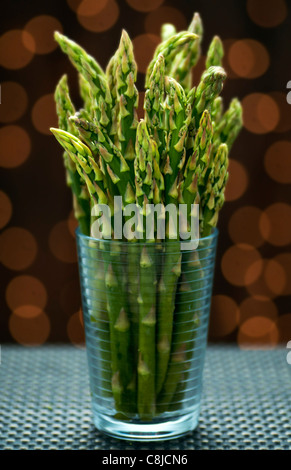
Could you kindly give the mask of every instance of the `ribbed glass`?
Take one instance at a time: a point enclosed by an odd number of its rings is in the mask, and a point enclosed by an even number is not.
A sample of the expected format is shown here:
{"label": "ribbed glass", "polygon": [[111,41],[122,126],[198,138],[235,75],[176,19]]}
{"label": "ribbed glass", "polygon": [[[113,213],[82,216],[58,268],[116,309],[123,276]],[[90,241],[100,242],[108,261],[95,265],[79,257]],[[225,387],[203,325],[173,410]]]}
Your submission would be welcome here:
{"label": "ribbed glass", "polygon": [[92,400],[93,420],[98,429],[108,434],[122,439],[139,440],[151,440],[168,439],[183,435],[198,426],[204,358],[206,346],[218,231],[200,240],[197,250],[181,250],[181,244],[175,241],[161,242],[123,242],[108,240],[98,240],[83,235],[77,230],[77,243],[86,343]]}

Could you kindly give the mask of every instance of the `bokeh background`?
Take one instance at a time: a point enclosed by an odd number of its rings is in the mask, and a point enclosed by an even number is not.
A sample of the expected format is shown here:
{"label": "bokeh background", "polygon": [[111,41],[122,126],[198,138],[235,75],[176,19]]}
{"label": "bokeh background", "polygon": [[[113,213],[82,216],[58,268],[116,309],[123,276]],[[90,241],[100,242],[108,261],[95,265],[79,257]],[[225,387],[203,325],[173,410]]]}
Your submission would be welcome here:
{"label": "bokeh background", "polygon": [[[210,341],[237,342],[240,347],[273,347],[291,340],[291,200],[291,107],[287,101],[287,84],[291,77],[290,46],[291,19],[286,0],[250,0],[246,1],[218,0],[53,0],[40,2],[36,0],[9,0],[1,8],[0,57],[1,74],[0,145],[1,187],[0,192],[0,250],[1,272],[0,297],[0,342],[15,342],[26,345],[37,345],[49,342],[71,342],[77,346],[84,342],[74,232],[76,225],[71,208],[71,194],[66,186],[60,146],[50,134],[49,127],[57,125],[53,95],[54,89],[62,74],[68,73],[71,92],[76,107],[81,107],[76,72],[53,40],[53,30],[61,31],[79,43],[105,67],[117,47],[122,28],[126,29],[132,39],[139,69],[138,84],[142,114],[144,71],[160,38],[161,23],[172,22],[180,29],[186,29],[195,10],[202,14],[205,30],[203,45],[204,55],[213,35],[219,34],[225,46],[225,68],[229,76],[223,92],[226,106],[234,95],[242,100],[245,126],[231,152],[230,175],[225,204],[219,220],[220,232],[209,335]],[[194,80],[198,81],[203,68],[203,56],[194,72]]]}

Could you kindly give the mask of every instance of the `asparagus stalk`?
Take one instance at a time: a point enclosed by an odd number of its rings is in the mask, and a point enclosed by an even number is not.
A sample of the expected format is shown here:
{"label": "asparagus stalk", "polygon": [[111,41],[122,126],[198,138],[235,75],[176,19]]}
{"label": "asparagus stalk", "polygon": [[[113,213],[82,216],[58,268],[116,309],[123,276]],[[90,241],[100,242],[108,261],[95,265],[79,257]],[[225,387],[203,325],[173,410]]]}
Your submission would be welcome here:
{"label": "asparagus stalk", "polygon": [[[139,353],[138,368],[138,411],[141,418],[147,420],[153,418],[155,411],[155,372],[156,340],[155,336],[156,318],[156,277],[155,268],[154,247],[149,239],[143,245],[139,266],[140,268],[140,287],[138,300],[139,304],[139,334],[138,349]],[[153,162],[157,154],[157,147],[155,141],[150,138],[145,121],[142,120],[139,124],[137,130],[136,149],[135,172],[136,181],[138,189],[137,196],[137,202],[146,212],[146,205],[153,200],[153,192],[152,188],[153,176]]]}
{"label": "asparagus stalk", "polygon": [[240,103],[236,97],[231,102],[229,107],[227,111],[223,114],[217,123],[214,129],[213,146],[213,154],[215,154],[218,148],[221,143],[226,143],[226,144],[230,152],[230,150],[242,127],[242,107]]}
{"label": "asparagus stalk", "polygon": [[211,114],[212,124],[215,132],[216,129],[216,126],[218,126],[222,118],[223,112],[223,100],[221,96],[218,96],[218,97],[214,99],[213,104],[211,110]]}
{"label": "asparagus stalk", "polygon": [[161,30],[161,36],[162,42],[167,41],[170,37],[174,36],[177,32],[176,28],[173,24],[169,23],[166,23],[162,25]]}
{"label": "asparagus stalk", "polygon": [[188,153],[190,154],[193,148],[195,135],[198,126],[203,112],[206,109],[211,111],[213,102],[222,90],[223,84],[226,77],[226,73],[222,67],[212,66],[207,69],[202,75],[201,80],[197,88],[193,88],[188,95],[188,102],[191,106],[192,110],[192,115],[191,122],[189,126],[189,134],[187,144]]}
{"label": "asparagus stalk", "polygon": [[98,120],[106,129],[110,129],[111,125],[112,111],[112,100],[111,95],[104,72],[98,63],[82,48],[76,44],[76,43],[60,33],[56,32],[55,37],[63,52],[67,54],[70,60],[77,70],[90,85],[90,91],[92,98],[92,110],[94,118]]}
{"label": "asparagus stalk", "polygon": [[[159,393],[162,388],[166,374],[170,355],[173,324],[173,318],[175,306],[175,297],[177,285],[177,281],[181,272],[181,256],[179,243],[169,240],[165,245],[165,257],[163,269],[159,286],[159,306],[157,326],[157,371],[156,392]],[[187,136],[190,112],[187,117],[186,104],[186,97],[183,88],[173,79],[167,77],[165,86],[171,111],[169,117],[169,152],[166,163],[164,167],[165,181],[165,204],[174,203],[176,206],[178,202],[178,195],[179,175],[184,164],[186,153],[185,145]],[[167,229],[167,238],[171,236]],[[169,228],[169,221],[167,218],[167,224]]]}
{"label": "asparagus stalk", "polygon": [[80,95],[83,101],[84,105],[83,109],[78,112],[85,113],[85,114],[89,120],[93,119],[92,106],[92,97],[91,90],[90,86],[88,82],[83,76],[83,75],[79,74],[79,85]]}
{"label": "asparagus stalk", "polygon": [[206,110],[205,110],[202,115],[197,133],[195,138],[193,152],[188,161],[187,164],[184,175],[184,180],[181,186],[180,198],[179,203],[187,203],[188,215],[189,217],[191,214],[191,205],[195,203],[199,203],[200,198],[199,195],[199,186],[203,187],[206,173],[210,160],[213,135],[213,130],[210,113]]}
{"label": "asparagus stalk", "polygon": [[206,183],[205,191],[201,195],[201,219],[200,224],[202,237],[207,237],[216,225],[218,220],[218,214],[224,202],[224,193],[227,181],[228,181],[228,148],[226,144],[220,144],[214,158],[207,182]]}
{"label": "asparagus stalk", "polygon": [[[174,323],[171,354],[167,374],[162,389],[159,394],[157,401],[157,410],[161,413],[168,410],[172,402],[175,406],[175,394],[179,392],[181,399],[182,390],[180,386],[182,379],[186,380],[189,359],[191,359],[191,352],[193,349],[193,341],[200,323],[199,316],[200,301],[199,300],[200,295],[199,290],[203,274],[202,273],[199,258],[196,252],[183,252],[182,256],[183,270],[183,274],[179,281],[179,287],[176,298],[176,308],[174,318]],[[192,293],[197,290],[197,295]]]}
{"label": "asparagus stalk", "polygon": [[192,69],[197,63],[200,57],[201,51],[201,44],[203,36],[203,25],[199,13],[195,13],[191,22],[188,28],[188,32],[195,34],[198,38],[194,41],[186,43],[182,51],[178,54],[174,60],[170,70],[169,75],[173,77],[183,86],[186,91],[190,90],[192,82]]}
{"label": "asparagus stalk", "polygon": [[145,94],[144,104],[145,120],[150,133],[157,143],[158,149],[163,161],[166,150],[165,110],[166,108],[164,104],[165,96],[165,63],[163,55],[159,54],[153,69],[150,79],[150,85]]}
{"label": "asparagus stalk", "polygon": [[[66,169],[66,177],[68,186],[72,188],[74,213],[80,227],[81,232],[86,235],[89,235],[90,231],[90,206],[89,195],[85,184],[77,171],[75,163],[71,159],[66,151],[63,153],[64,165]],[[60,80],[56,88],[55,94],[56,108],[58,116],[59,127],[64,130],[75,134],[78,133],[69,119],[70,115],[74,114],[75,112],[74,106],[70,98],[67,80],[67,76],[65,74]]]}
{"label": "asparagus stalk", "polygon": [[224,50],[223,45],[221,40],[218,36],[214,36],[207,52],[206,61],[206,67],[207,69],[212,66],[222,66],[222,61],[224,54]]}
{"label": "asparagus stalk", "polygon": [[134,150],[136,137],[136,131],[138,120],[137,114],[138,100],[138,92],[135,85],[137,74],[137,66],[134,58],[132,42],[125,30],[123,30],[119,47],[116,54],[116,59],[117,63],[116,70],[116,92],[118,103],[117,128],[117,136],[121,152],[127,161],[133,178],[134,172],[134,167],[133,163],[135,156]]}
{"label": "asparagus stalk", "polygon": [[190,115],[187,111],[187,101],[185,93],[182,87],[173,79],[169,77],[166,77],[165,82],[165,88],[168,98],[168,103],[170,110],[168,128],[169,126],[169,146],[167,160],[164,167],[165,181],[165,200],[166,204],[171,203],[176,201],[178,196],[177,190],[178,184],[179,172],[183,167],[186,155],[186,149],[185,147],[190,119],[189,120]]}
{"label": "asparagus stalk", "polygon": [[186,31],[176,34],[160,44],[156,49],[153,58],[148,67],[146,77],[145,84],[146,88],[149,88],[150,81],[150,77],[152,73],[157,58],[161,53],[164,57],[166,70],[166,75],[169,75],[172,63],[177,54],[178,54],[187,43],[192,43],[198,39],[197,35]]}

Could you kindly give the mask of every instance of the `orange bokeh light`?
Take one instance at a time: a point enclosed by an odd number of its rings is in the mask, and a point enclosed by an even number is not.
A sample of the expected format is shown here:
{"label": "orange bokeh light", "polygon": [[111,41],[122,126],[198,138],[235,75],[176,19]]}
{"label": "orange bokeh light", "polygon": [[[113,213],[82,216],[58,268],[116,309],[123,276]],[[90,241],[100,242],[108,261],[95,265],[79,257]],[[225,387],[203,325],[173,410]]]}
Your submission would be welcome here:
{"label": "orange bokeh light", "polygon": [[279,141],[272,144],[268,149],[265,155],[264,163],[266,171],[271,178],[280,183],[286,184],[291,183],[291,141]]}
{"label": "orange bokeh light", "polygon": [[108,0],[97,0],[99,1],[93,0],[82,0],[79,4],[76,9],[78,15],[86,17],[94,16],[94,15],[98,14],[101,10],[105,8],[108,2]]}
{"label": "orange bokeh light", "polygon": [[84,347],[85,340],[84,331],[82,324],[80,320],[80,312],[75,312],[70,318],[67,325],[67,332],[69,339],[75,346],[79,346]]}
{"label": "orange bokeh light", "polygon": [[144,1],[136,0],[126,0],[129,5],[130,6],[134,9],[141,12],[148,12],[156,9],[165,1],[163,0],[142,0]]}
{"label": "orange bokeh light", "polygon": [[278,202],[271,205],[261,214],[260,221],[260,229],[263,236],[270,244],[277,246],[281,246],[288,245],[291,241],[291,205],[282,202]]}
{"label": "orange bokeh light", "polygon": [[262,93],[252,93],[243,98],[242,102],[244,127],[251,132],[257,134],[262,134],[267,133],[275,129],[279,122],[280,116],[279,108],[276,102],[272,97]]}
{"label": "orange bokeh light", "polygon": [[257,247],[261,245],[264,241],[264,238],[260,232],[259,221],[262,212],[259,208],[252,206],[246,206],[238,209],[234,213],[231,218],[229,222],[228,229],[231,239],[236,243],[245,243]]}
{"label": "orange bokeh light", "polygon": [[153,56],[155,50],[157,46],[160,42],[160,38],[158,36],[151,34],[141,34],[133,39],[133,45],[135,58],[138,66],[138,71],[142,73],[146,73],[147,67],[151,60]]}
{"label": "orange bokeh light", "polygon": [[285,273],[285,277],[286,281],[285,285],[281,293],[281,295],[291,295],[291,281],[290,283],[291,275],[291,255],[290,251],[285,253],[281,253],[275,256],[274,259],[275,262],[280,264],[280,265],[283,269]]}
{"label": "orange bokeh light", "polygon": [[44,134],[51,135],[50,127],[57,127],[57,119],[55,103],[53,94],[47,94],[38,99],[34,105],[32,111],[32,121],[34,126],[39,132]]}
{"label": "orange bokeh light", "polygon": [[28,319],[33,318],[41,314],[42,312],[37,306],[33,305],[22,305],[14,310],[13,312],[14,314],[23,318],[27,318]]}
{"label": "orange bokeh light", "polygon": [[251,263],[247,268],[245,272],[244,279],[244,285],[249,285],[253,283],[258,279],[262,272],[264,264],[262,259],[257,259],[257,260]]}
{"label": "orange bokeh light", "polygon": [[166,23],[170,23],[175,24],[177,31],[187,30],[187,22],[186,18],[183,13],[176,8],[169,6],[161,6],[161,7],[153,11],[146,16],[144,26],[145,24],[145,32],[157,35],[160,37],[161,29],[162,24]]}
{"label": "orange bokeh light", "polygon": [[31,147],[31,143],[29,135],[26,130],[19,126],[13,125],[3,126],[0,130],[0,166],[7,168],[14,168],[22,164],[28,157],[30,153]]}
{"label": "orange bokeh light", "polygon": [[21,270],[26,268],[34,262],[37,252],[37,243],[34,236],[26,229],[18,227],[9,227],[1,234],[0,243],[0,259],[4,266],[13,270]]}
{"label": "orange bokeh light", "polygon": [[69,230],[67,221],[61,221],[54,226],[51,231],[49,235],[49,245],[51,250],[55,257],[61,261],[68,263],[74,263],[77,261],[77,257],[75,240],[71,234]]}
{"label": "orange bokeh light", "polygon": [[226,201],[232,201],[240,198],[245,192],[247,188],[248,184],[248,175],[246,170],[244,166],[239,162],[233,159],[229,159],[229,179],[227,183],[225,194]]}
{"label": "orange bokeh light", "polygon": [[[274,292],[274,288],[270,289],[269,285],[270,283],[270,270],[266,277],[266,272],[267,268],[270,269],[270,265],[269,264],[270,260],[263,259],[254,263],[253,269],[259,272],[259,276],[253,277],[253,281],[246,285],[247,290],[250,294],[258,299],[262,300],[266,300],[275,298],[277,294]],[[282,288],[284,288],[285,278],[280,274],[279,280],[277,281],[277,285],[275,289],[277,291],[281,283]],[[282,285],[283,281],[283,287]]]}
{"label": "orange bokeh light", "polygon": [[51,52],[57,48],[57,44],[54,38],[54,31],[62,32],[62,26],[60,22],[55,17],[48,15],[42,15],[32,18],[25,26],[24,31],[27,33],[33,38],[33,42],[31,41],[25,44],[28,50],[33,53],[40,54],[46,54]]}
{"label": "orange bokeh light", "polygon": [[211,311],[209,331],[210,337],[214,338],[227,336],[229,334],[234,331],[238,324],[239,320],[239,310],[237,305],[235,301],[231,298],[227,296],[223,295],[215,295],[212,299],[211,307]]}
{"label": "orange bokeh light", "polygon": [[37,346],[43,344],[47,339],[49,335],[50,331],[50,322],[48,317],[43,311],[40,314],[32,318],[25,318],[15,314],[12,314],[9,319],[9,329],[12,336],[17,342],[23,345],[28,346]]}
{"label": "orange bokeh light", "polygon": [[271,259],[266,262],[265,268],[263,273],[266,284],[271,291],[277,296],[282,294],[286,286],[287,282],[286,274],[284,268],[275,259]]}
{"label": "orange bokeh light", "polygon": [[279,109],[280,113],[280,118],[278,123],[274,131],[280,133],[288,131],[291,129],[290,108],[290,106],[286,98],[286,93],[277,91],[269,92],[269,96],[274,99]]}
{"label": "orange bokeh light", "polygon": [[225,39],[221,42],[223,42],[224,53],[223,62],[223,66],[227,73],[227,78],[229,79],[233,79],[238,77],[238,76],[234,71],[229,62],[229,52],[230,50],[237,40],[232,38],[228,39]]}
{"label": "orange bokeh light", "polygon": [[237,341],[241,349],[273,349],[278,343],[279,338],[279,334],[276,322],[271,319],[264,316],[255,316],[248,319],[243,323],[241,325],[238,332]]}
{"label": "orange bokeh light", "polygon": [[20,118],[25,112],[27,107],[28,101],[27,94],[24,88],[19,84],[15,82],[3,82],[1,85],[1,96],[0,117],[0,121],[5,123],[12,122]]}
{"label": "orange bokeh light", "polygon": [[11,310],[15,310],[20,308],[24,306],[33,306],[39,310],[39,312],[45,308],[47,301],[47,293],[46,289],[44,285],[40,280],[35,277],[27,275],[22,275],[16,277],[11,280],[6,289],[6,293],[5,293],[7,305]]}
{"label": "orange bokeh light", "polygon": [[272,320],[272,321],[276,321],[278,314],[278,310],[275,304],[272,300],[259,298],[254,296],[246,298],[239,306],[240,314],[240,322],[241,324],[250,318],[258,316],[261,317],[266,317]]}
{"label": "orange bokeh light", "polygon": [[238,77],[250,78],[249,79],[255,78],[264,74],[269,66],[270,60],[267,49],[259,42],[252,39],[244,39],[242,40],[234,41],[229,49],[228,56],[228,61],[230,66]]}
{"label": "orange bokeh light", "polygon": [[12,204],[9,198],[4,192],[0,190],[0,229],[2,229],[9,221],[12,215]]}
{"label": "orange bokeh light", "polygon": [[[260,274],[261,269],[260,268],[259,261],[261,260],[261,256],[257,250],[251,246],[246,244],[239,244],[231,247],[225,252],[222,258],[221,268],[224,276],[228,282],[234,285],[240,286],[244,286],[251,282],[254,282],[254,279],[258,278]],[[256,269],[254,269],[250,274],[250,268],[255,265],[253,263],[257,263]]]}
{"label": "orange bokeh light", "polygon": [[88,10],[86,10],[86,15],[81,14],[83,2],[79,6],[77,11],[77,15],[79,23],[86,29],[93,32],[103,32],[110,29],[117,22],[120,12],[118,4],[115,0],[107,0],[105,7],[96,13],[88,16]]}
{"label": "orange bokeh light", "polygon": [[247,10],[251,20],[257,24],[262,27],[273,27],[277,26],[282,23],[285,19],[288,11],[287,6],[285,0],[247,0]]}
{"label": "orange bokeh light", "polygon": [[26,31],[16,29],[5,32],[0,38],[0,65],[4,67],[9,69],[16,70],[24,67],[29,64],[32,59],[34,55],[32,51],[35,47],[35,43],[33,37]]}

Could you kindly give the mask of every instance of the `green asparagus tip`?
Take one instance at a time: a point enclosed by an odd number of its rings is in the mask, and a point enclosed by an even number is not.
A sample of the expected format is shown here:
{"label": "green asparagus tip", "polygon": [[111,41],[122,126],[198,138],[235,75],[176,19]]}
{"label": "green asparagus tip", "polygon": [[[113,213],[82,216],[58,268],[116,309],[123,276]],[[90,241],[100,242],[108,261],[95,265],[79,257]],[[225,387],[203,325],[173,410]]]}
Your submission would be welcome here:
{"label": "green asparagus tip", "polygon": [[60,32],[56,31],[54,33],[54,38],[59,44],[61,40],[62,40],[63,36]]}
{"label": "green asparagus tip", "polygon": [[167,40],[171,37],[177,33],[176,28],[173,24],[169,23],[166,23],[162,25],[161,30],[161,35],[162,41],[166,41]]}
{"label": "green asparagus tip", "polygon": [[208,68],[212,66],[221,66],[222,64],[222,60],[224,55],[224,51],[223,44],[221,40],[218,36],[214,36],[208,50],[206,60],[206,68]]}
{"label": "green asparagus tip", "polygon": [[195,12],[193,16],[193,18],[188,28],[188,31],[196,34],[200,37],[202,37],[203,33],[203,25],[202,20],[199,13],[197,12]]}

